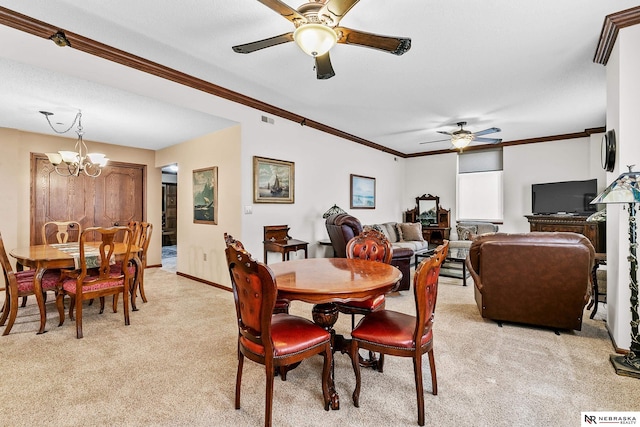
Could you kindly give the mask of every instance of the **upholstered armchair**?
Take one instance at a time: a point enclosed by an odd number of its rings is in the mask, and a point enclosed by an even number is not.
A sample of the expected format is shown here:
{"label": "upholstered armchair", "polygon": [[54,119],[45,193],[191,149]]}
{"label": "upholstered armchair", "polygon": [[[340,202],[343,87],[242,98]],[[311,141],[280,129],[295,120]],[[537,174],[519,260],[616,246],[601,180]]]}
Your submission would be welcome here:
{"label": "upholstered armchair", "polygon": [[[348,214],[336,214],[329,216],[326,220],[326,226],[334,251],[335,258],[346,258],[346,246],[349,241],[363,231],[363,227],[358,219]],[[398,248],[394,247],[391,264],[397,267],[402,273],[403,277],[397,290],[408,290],[410,287],[410,266],[414,251],[409,248]]]}

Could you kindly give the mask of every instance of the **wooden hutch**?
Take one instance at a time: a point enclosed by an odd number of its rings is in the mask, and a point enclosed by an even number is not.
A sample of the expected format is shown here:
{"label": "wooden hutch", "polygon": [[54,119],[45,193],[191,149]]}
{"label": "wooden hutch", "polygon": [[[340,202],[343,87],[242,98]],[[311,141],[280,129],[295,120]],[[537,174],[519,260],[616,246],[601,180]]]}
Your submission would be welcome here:
{"label": "wooden hutch", "polygon": [[573,232],[581,234],[587,237],[591,242],[595,249],[596,253],[606,253],[606,222],[602,221],[587,221],[588,216],[572,215],[529,215],[525,216],[530,224],[530,231],[547,232]]}
{"label": "wooden hutch", "polygon": [[404,222],[420,222],[422,225],[422,230],[423,238],[430,243],[435,244],[441,244],[445,240],[450,239],[450,210],[441,208],[439,204],[439,197],[429,194],[425,194],[416,198],[416,208],[408,210],[404,212]]}

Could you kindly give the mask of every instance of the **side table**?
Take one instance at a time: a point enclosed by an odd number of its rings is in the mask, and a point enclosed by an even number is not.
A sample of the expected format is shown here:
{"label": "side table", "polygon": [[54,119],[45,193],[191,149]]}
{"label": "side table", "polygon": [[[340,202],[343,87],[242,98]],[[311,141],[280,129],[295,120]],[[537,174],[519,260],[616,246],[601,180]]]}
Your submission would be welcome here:
{"label": "side table", "polygon": [[304,250],[304,255],[307,259],[308,242],[303,241],[295,239],[286,239],[284,240],[267,240],[263,241],[264,247],[264,261],[266,265],[268,263],[267,252],[278,252],[282,254],[282,261],[285,261],[285,257],[286,255],[286,260],[290,260],[290,252],[296,252],[299,250]]}
{"label": "side table", "polygon": [[590,319],[594,318],[598,308],[599,299],[600,295],[604,295],[599,293],[597,277],[597,270],[600,265],[606,265],[606,253],[596,253],[594,265],[592,271],[592,295],[591,300],[587,307],[587,310],[593,308]]}

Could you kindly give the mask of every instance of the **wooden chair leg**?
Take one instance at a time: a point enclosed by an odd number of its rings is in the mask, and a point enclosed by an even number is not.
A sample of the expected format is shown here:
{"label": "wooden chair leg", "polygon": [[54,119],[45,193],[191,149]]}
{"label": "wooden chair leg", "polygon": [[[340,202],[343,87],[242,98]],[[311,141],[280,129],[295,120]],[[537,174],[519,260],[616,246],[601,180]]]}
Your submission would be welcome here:
{"label": "wooden chair leg", "polygon": [[56,304],[59,316],[59,325],[57,326],[62,326],[64,322],[65,318],[64,311],[64,293],[61,291],[59,291],[57,296],[56,297]]}
{"label": "wooden chair leg", "polygon": [[82,298],[80,298],[76,297],[75,306],[76,304],[76,320],[77,338],[79,339],[83,338],[82,323]]}
{"label": "wooden chair leg", "polygon": [[414,356],[413,362],[417,396],[418,416],[418,424],[423,427],[425,423],[424,416],[424,395],[422,373],[422,355],[418,354],[417,356]]}
{"label": "wooden chair leg", "polygon": [[235,408],[240,410],[240,398],[241,386],[243,366],[244,359],[244,355],[238,350],[238,363],[236,380],[235,403]]}
{"label": "wooden chair leg", "polygon": [[265,427],[272,427],[272,417],[273,397],[274,381],[275,371],[274,367],[272,363],[267,362],[265,366],[266,374],[266,383],[265,406]]}
{"label": "wooden chair leg", "polygon": [[138,282],[138,287],[140,294],[141,297],[144,303],[147,303],[147,298],[144,291],[144,267],[142,267],[140,272],[140,276]]}
{"label": "wooden chair leg", "polygon": [[432,348],[428,353],[429,358],[430,368],[432,380],[432,393],[433,395],[437,395],[437,378],[436,373],[435,360],[433,350]]}
{"label": "wooden chair leg", "polygon": [[350,348],[350,355],[355,376],[356,380],[356,385],[352,395],[353,402],[355,407],[359,407],[359,399],[361,384],[360,362],[359,351],[359,347],[356,341],[352,341]]}
{"label": "wooden chair leg", "polygon": [[[17,315],[18,305],[18,298],[16,295],[15,297],[11,297],[9,303],[9,307],[8,322],[3,333],[3,336],[9,334],[12,328],[15,321]],[[7,319],[6,318],[3,310],[3,319]],[[4,324],[4,321],[1,323]],[[6,312],[6,307],[5,310]]]}

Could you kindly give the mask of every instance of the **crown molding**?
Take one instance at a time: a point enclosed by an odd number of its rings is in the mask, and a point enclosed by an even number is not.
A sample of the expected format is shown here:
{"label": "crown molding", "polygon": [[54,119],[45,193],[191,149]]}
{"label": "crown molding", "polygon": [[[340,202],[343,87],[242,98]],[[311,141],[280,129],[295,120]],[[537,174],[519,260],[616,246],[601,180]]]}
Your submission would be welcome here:
{"label": "crown molding", "polygon": [[635,25],[640,23],[640,6],[628,9],[612,14],[606,16],[604,21],[599,40],[594,57],[593,62],[601,64],[606,66],[616,41],[619,30],[622,28]]}

